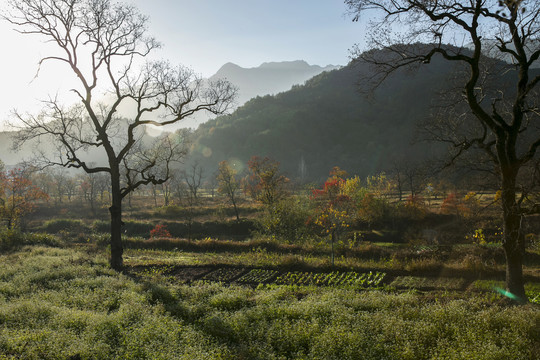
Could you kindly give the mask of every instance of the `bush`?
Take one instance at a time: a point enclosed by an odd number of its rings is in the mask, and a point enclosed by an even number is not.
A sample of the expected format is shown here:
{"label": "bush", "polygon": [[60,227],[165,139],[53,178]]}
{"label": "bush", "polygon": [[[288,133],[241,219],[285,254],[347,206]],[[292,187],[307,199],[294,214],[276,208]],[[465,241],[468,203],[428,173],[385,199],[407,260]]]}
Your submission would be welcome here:
{"label": "bush", "polygon": [[[122,232],[129,236],[133,236],[148,237],[149,233],[153,229],[154,225],[150,223],[134,221],[126,221],[122,227]],[[111,223],[108,221],[96,220],[92,226],[92,230],[97,233],[110,233],[111,229]]]}
{"label": "bush", "polygon": [[111,226],[109,221],[97,220],[93,222],[92,226],[92,230],[97,233],[109,233],[110,231],[110,226]]}
{"label": "bush", "polygon": [[164,206],[158,209],[157,210],[155,214],[158,216],[166,218],[173,219],[179,218],[185,216],[187,212],[187,210],[177,205],[167,205],[169,206]]}
{"label": "bush", "polygon": [[24,236],[20,231],[12,229],[5,229],[0,232],[0,251],[8,251],[16,248],[22,245],[24,241]]}
{"label": "bush", "polygon": [[53,219],[53,220],[46,221],[42,227],[43,231],[52,234],[56,234],[62,231],[75,232],[89,232],[89,227],[84,224],[81,220],[69,219]]}
{"label": "bush", "polygon": [[60,246],[62,243],[58,238],[49,234],[41,233],[23,233],[18,230],[14,229],[4,229],[0,231],[0,250],[1,252],[13,250],[25,245],[37,245],[56,246]]}
{"label": "bush", "polygon": [[134,236],[147,237],[151,230],[153,229],[154,225],[150,223],[141,222],[135,221],[126,221],[123,226],[121,231],[129,236]]}
{"label": "bush", "polygon": [[157,224],[150,232],[150,239],[159,238],[171,238],[171,234],[170,233],[167,229],[165,225],[161,224]]}
{"label": "bush", "polygon": [[268,235],[272,235],[279,239],[292,243],[303,242],[312,233],[306,224],[310,215],[307,205],[296,199],[289,198],[281,201],[265,211],[258,221],[257,225],[261,232]]}

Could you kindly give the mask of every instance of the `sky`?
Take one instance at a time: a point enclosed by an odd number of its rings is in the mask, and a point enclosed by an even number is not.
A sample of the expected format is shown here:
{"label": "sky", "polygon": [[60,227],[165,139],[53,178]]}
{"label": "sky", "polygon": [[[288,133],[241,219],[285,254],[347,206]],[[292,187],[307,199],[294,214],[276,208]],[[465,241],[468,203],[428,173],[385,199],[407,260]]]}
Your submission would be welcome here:
{"label": "sky", "polygon": [[[363,45],[363,25],[352,21],[346,14],[346,8],[342,0],[131,0],[123,0],[135,5],[141,13],[149,16],[149,33],[162,43],[163,47],[151,56],[168,60],[172,63],[186,65],[205,77],[213,76],[224,63],[231,62],[246,68],[258,66],[264,62],[279,61],[304,60],[313,65],[346,65],[350,59],[350,49],[356,44]],[[3,51],[0,57],[0,78],[3,83],[0,87],[0,127],[14,109],[24,112],[36,113],[42,105],[41,100],[56,96],[65,97],[66,101],[75,101],[75,97],[67,95],[73,78],[68,69],[57,65],[44,66],[36,79],[39,59],[49,52],[39,36],[17,34],[12,25],[0,20],[0,30]],[[0,9],[5,8],[5,0],[0,0]]]}

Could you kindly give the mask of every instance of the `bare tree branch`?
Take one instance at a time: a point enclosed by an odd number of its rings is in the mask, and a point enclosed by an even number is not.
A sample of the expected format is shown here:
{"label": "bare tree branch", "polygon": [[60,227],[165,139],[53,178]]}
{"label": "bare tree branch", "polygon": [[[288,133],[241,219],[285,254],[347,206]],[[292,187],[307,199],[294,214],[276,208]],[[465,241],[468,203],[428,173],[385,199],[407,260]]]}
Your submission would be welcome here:
{"label": "bare tree branch", "polygon": [[[200,111],[221,114],[229,109],[236,95],[236,89],[226,81],[212,83],[204,82],[186,67],[174,67],[166,62],[144,62],[141,67],[137,66],[146,56],[161,45],[153,38],[146,35],[148,18],[132,6],[107,0],[8,0],[10,9],[1,17],[17,27],[21,33],[35,35],[55,45],[57,51],[42,57],[40,66],[46,61],[54,61],[65,65],[78,79],[78,87],[73,90],[80,99],[80,105],[65,110],[55,98],[47,102],[43,112],[37,116],[18,114],[14,115],[24,126],[19,133],[17,143],[21,144],[42,138],[53,139],[59,146],[54,155],[45,159],[49,164],[82,169],[88,173],[103,172],[109,174],[111,181],[111,266],[116,269],[122,268],[121,218],[123,198],[141,185],[165,183],[170,175],[170,164],[186,154],[183,144],[165,136],[152,142],[144,135],[145,125],[162,126],[176,123]],[[104,153],[107,163],[95,166],[87,158],[89,149],[98,149]],[[135,114],[129,118],[120,116],[117,111],[123,107],[135,108]],[[95,98],[105,90],[109,91],[106,99]]]}

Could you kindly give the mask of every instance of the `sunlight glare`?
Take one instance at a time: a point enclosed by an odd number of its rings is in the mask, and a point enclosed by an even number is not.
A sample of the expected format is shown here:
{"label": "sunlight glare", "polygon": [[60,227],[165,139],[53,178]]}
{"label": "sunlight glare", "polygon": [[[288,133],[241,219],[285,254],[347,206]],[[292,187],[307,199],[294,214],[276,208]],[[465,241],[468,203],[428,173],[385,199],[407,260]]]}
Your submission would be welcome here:
{"label": "sunlight glare", "polygon": [[155,138],[160,136],[163,132],[163,128],[161,127],[151,125],[147,125],[146,127],[145,125],[145,131],[148,136]]}

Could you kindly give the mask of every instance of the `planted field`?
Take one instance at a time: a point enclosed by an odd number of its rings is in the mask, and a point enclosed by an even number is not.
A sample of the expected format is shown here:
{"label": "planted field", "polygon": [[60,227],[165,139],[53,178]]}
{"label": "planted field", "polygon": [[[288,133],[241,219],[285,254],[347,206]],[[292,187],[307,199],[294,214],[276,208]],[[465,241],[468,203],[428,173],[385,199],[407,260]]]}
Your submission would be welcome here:
{"label": "planted field", "polygon": [[279,271],[275,270],[259,269],[253,269],[248,272],[235,281],[238,283],[243,284],[258,284],[267,283],[272,280],[279,275]]}
{"label": "planted field", "polygon": [[213,281],[218,282],[227,282],[227,283],[232,281],[238,277],[246,271],[244,268],[219,268],[203,276],[201,280]]}
{"label": "planted field", "polygon": [[181,268],[177,268],[172,271],[171,274],[176,280],[180,280],[181,283],[188,283],[193,281],[199,278],[213,270],[209,267],[183,267]]}
{"label": "planted field", "polygon": [[275,283],[279,285],[314,285],[319,286],[323,285],[328,286],[342,286],[362,288],[374,288],[379,286],[383,280],[386,274],[379,272],[360,273],[354,272],[339,272],[334,272],[326,273],[304,272],[288,272],[280,276],[276,279]]}

